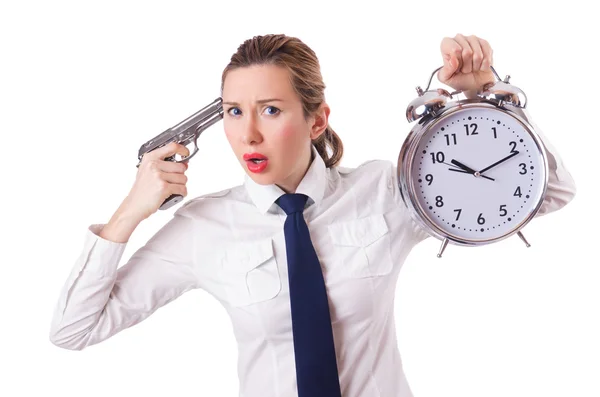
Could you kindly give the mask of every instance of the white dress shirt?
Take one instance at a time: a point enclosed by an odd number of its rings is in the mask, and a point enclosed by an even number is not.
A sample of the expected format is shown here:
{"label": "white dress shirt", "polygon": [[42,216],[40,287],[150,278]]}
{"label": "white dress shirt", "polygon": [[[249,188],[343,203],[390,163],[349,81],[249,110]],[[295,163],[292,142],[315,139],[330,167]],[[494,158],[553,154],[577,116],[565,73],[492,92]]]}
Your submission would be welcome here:
{"label": "white dress shirt", "polygon": [[[274,201],[285,192],[275,185],[261,186],[246,175],[243,185],[191,199],[176,210],[172,219],[164,226],[119,269],[118,266],[127,243],[115,243],[98,237],[103,224],[90,224],[83,249],[59,296],[50,330],[50,340],[59,347],[76,350],[98,343],[142,321],[158,309],[192,289],[202,288],[220,301],[231,318],[239,350],[238,371],[241,397],[294,397],[297,392],[284,230],[286,215]],[[347,397],[412,397],[397,344],[394,313],[395,288],[402,265],[413,247],[428,236],[412,219],[399,194],[395,164],[387,160],[370,160],[354,168],[339,167],[327,168],[313,146],[314,159],[296,191],[309,197],[304,214],[323,272],[329,299],[342,396]],[[574,182],[552,147],[545,140],[550,162],[549,184],[545,201],[538,215],[554,211],[565,205],[575,194]]]}

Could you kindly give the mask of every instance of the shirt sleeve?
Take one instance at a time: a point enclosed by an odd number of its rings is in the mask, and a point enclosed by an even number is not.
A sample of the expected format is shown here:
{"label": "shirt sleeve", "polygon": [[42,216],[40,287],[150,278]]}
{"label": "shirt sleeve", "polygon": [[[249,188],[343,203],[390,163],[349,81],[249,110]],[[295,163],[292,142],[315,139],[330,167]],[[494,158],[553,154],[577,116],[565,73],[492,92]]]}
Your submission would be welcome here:
{"label": "shirt sleeve", "polygon": [[524,108],[523,111],[527,117],[531,125],[540,138],[548,159],[548,184],[544,200],[540,208],[536,214],[537,217],[559,210],[572,200],[576,193],[576,186],[574,180],[557,151],[539,127],[532,121],[528,112]]}
{"label": "shirt sleeve", "polygon": [[55,307],[50,329],[50,341],[58,347],[73,350],[79,350],[107,339],[117,333],[142,321],[161,307],[177,298],[187,291],[199,287],[198,280],[194,270],[194,220],[184,215],[180,208],[169,222],[164,226],[119,269],[118,266],[127,243],[118,243],[106,240],[98,236],[105,224],[91,224],[86,232],[83,248],[62,289]]}

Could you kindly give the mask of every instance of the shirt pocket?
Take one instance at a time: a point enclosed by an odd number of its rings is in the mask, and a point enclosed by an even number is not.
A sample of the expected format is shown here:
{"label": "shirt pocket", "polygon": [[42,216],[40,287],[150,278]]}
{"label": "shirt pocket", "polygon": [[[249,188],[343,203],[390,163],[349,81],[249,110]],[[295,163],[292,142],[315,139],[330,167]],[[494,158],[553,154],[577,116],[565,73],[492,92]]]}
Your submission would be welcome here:
{"label": "shirt pocket", "polygon": [[343,268],[342,272],[353,278],[363,278],[384,276],[390,273],[392,269],[392,263],[390,239],[390,231],[383,214],[377,214],[354,220],[335,223],[328,226],[329,235],[334,246],[335,260]]}
{"label": "shirt pocket", "polygon": [[223,286],[228,303],[233,306],[245,306],[274,298],[281,289],[281,282],[277,262],[273,251],[272,238],[257,241],[234,244],[226,253],[222,261]]}

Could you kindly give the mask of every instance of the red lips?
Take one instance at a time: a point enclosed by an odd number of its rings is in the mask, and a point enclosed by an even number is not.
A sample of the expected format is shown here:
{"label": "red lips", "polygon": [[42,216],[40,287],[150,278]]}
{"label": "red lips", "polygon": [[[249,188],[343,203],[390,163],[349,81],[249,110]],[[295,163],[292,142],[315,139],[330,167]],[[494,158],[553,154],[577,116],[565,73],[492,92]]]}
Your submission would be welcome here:
{"label": "red lips", "polygon": [[243,159],[246,161],[253,159],[266,160],[267,158],[267,157],[259,153],[247,153],[243,155]]}

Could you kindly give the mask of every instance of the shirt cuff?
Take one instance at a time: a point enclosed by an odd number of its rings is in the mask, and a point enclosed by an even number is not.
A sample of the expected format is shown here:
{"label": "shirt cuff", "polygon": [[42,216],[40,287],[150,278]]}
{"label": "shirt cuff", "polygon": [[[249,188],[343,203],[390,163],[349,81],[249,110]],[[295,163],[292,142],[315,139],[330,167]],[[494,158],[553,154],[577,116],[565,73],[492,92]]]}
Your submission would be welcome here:
{"label": "shirt cuff", "polygon": [[79,271],[91,272],[100,276],[111,276],[115,274],[122,256],[128,243],[120,243],[107,240],[99,236],[99,235],[105,224],[93,224],[88,227],[85,238],[84,247],[79,259]]}

